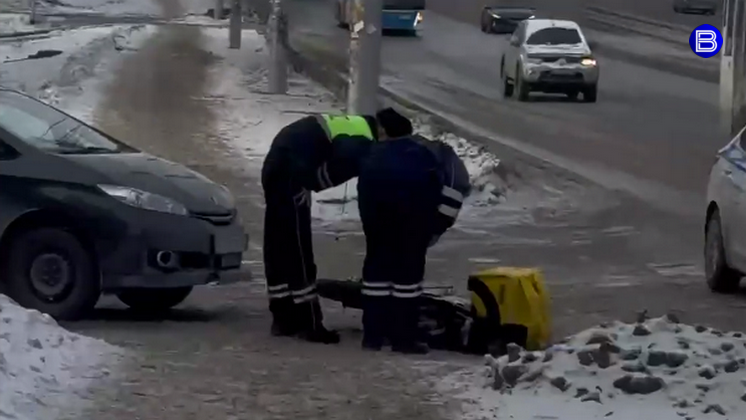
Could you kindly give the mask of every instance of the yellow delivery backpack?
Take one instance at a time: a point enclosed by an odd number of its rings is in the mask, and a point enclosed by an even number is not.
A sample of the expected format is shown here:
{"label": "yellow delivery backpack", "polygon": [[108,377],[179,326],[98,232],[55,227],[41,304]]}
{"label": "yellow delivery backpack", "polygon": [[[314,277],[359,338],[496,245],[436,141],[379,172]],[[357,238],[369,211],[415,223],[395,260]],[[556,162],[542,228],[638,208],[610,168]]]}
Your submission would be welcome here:
{"label": "yellow delivery backpack", "polygon": [[469,339],[478,344],[476,351],[504,353],[506,343],[515,343],[529,350],[537,350],[545,347],[549,344],[551,337],[550,300],[546,289],[541,271],[533,268],[497,267],[473,274],[469,277],[468,286],[471,296],[473,322]]}

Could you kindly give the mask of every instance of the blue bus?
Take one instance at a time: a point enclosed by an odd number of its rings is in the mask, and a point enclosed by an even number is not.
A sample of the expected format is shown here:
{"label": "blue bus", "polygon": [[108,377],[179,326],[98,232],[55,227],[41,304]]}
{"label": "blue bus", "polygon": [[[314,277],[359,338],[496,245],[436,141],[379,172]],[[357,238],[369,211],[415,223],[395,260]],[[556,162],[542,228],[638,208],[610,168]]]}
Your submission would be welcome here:
{"label": "blue bus", "polygon": [[[423,20],[423,15],[426,0],[384,0],[382,19],[383,31],[404,31],[412,33],[416,33]],[[337,0],[336,7],[336,18],[340,26],[349,28],[353,23],[353,11],[355,4],[355,0]]]}

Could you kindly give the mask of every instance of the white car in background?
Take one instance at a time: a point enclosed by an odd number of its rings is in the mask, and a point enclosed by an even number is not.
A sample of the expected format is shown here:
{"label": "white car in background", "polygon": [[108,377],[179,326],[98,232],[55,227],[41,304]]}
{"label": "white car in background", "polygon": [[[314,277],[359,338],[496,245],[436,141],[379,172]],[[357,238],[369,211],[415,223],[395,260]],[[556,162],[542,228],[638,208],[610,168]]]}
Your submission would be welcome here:
{"label": "white car in background", "polygon": [[746,271],[746,138],[744,138],[745,127],[732,141],[718,152],[716,162],[711,170],[707,192],[707,206],[705,230],[705,271],[707,283],[711,290],[720,293],[732,293],[738,290],[741,279]]}
{"label": "white car in background", "polygon": [[526,101],[532,91],[550,93],[563,93],[574,100],[582,93],[584,102],[596,102],[599,76],[599,68],[586,39],[578,24],[572,21],[548,19],[531,19],[520,22],[513,33],[502,57],[500,65],[500,73],[503,83],[503,92],[505,97],[511,97],[515,93],[520,101]]}

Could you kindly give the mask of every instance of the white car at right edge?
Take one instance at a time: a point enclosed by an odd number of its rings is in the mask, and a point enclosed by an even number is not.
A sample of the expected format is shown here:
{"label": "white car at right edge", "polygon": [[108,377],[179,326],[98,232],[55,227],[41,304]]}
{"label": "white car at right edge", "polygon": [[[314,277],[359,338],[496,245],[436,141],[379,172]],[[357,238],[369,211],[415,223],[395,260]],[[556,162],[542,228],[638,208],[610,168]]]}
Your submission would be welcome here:
{"label": "white car at right edge", "polygon": [[503,92],[505,97],[510,97],[515,94],[520,101],[527,101],[531,92],[564,93],[574,100],[581,93],[585,102],[596,102],[599,77],[599,68],[586,39],[577,23],[565,20],[541,19],[523,20],[515,30],[503,54],[500,65],[500,73],[503,83]]}
{"label": "white car at right edge", "polygon": [[745,126],[725,147],[718,151],[717,159],[711,170],[707,191],[707,204],[705,231],[705,272],[707,283],[712,291],[722,293],[732,293],[738,291],[741,279],[746,271],[746,140],[744,136]]}

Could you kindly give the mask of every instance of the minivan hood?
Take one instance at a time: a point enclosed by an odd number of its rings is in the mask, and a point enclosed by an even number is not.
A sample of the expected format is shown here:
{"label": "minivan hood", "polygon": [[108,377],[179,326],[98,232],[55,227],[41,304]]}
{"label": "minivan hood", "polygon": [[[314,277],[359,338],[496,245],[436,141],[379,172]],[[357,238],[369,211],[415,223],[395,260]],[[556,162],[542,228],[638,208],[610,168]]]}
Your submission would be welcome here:
{"label": "minivan hood", "polygon": [[119,154],[64,155],[65,158],[85,168],[96,172],[109,179],[109,184],[134,188],[167,197],[177,201],[182,204],[192,213],[206,214],[225,214],[234,211],[234,204],[229,192],[204,176],[182,165],[143,153]]}
{"label": "minivan hood", "polygon": [[546,45],[532,45],[526,44],[525,49],[528,54],[556,54],[579,55],[587,55],[591,54],[590,48],[583,44]]}

